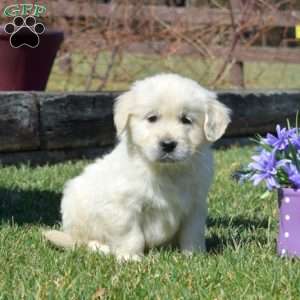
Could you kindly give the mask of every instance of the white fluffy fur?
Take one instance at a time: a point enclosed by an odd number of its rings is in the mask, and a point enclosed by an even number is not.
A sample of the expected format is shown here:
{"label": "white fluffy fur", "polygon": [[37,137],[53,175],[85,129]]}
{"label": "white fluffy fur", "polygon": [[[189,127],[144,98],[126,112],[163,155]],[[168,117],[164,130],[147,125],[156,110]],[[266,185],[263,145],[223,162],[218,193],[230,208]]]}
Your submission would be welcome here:
{"label": "white fluffy fur", "polygon": [[[213,175],[213,161],[210,144],[222,136],[230,120],[228,109],[217,100],[216,94],[201,87],[194,81],[175,74],[160,74],[134,83],[130,90],[119,97],[116,102],[114,119],[120,142],[111,153],[87,167],[82,174],[68,182],[65,188],[61,205],[63,232],[50,231],[45,233],[45,237],[57,245],[68,247],[77,244],[86,244],[91,250],[114,254],[121,259],[139,259],[143,254],[145,249],[171,243],[188,252],[205,250],[205,240],[204,236],[207,211],[206,199]],[[178,143],[174,152],[165,155],[159,143],[163,140],[172,140]],[[193,124],[184,124],[181,119],[183,114]],[[154,115],[158,119],[151,123],[148,118]]]}

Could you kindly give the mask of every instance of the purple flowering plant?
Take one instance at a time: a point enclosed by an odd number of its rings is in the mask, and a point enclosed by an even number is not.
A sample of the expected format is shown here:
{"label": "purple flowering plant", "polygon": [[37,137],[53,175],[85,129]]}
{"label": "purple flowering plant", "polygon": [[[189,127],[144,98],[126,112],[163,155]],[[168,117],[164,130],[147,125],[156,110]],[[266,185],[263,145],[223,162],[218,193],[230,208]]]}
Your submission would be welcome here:
{"label": "purple flowering plant", "polygon": [[258,145],[256,151],[257,153],[252,157],[252,161],[245,167],[234,174],[234,177],[238,178],[239,182],[250,181],[255,186],[261,183],[264,183],[269,191],[280,188],[289,188],[300,189],[300,137],[298,125],[298,115],[296,118],[296,126],[292,128],[288,120],[287,127],[276,126],[276,133],[274,134],[268,133],[265,138],[258,135],[254,140]]}

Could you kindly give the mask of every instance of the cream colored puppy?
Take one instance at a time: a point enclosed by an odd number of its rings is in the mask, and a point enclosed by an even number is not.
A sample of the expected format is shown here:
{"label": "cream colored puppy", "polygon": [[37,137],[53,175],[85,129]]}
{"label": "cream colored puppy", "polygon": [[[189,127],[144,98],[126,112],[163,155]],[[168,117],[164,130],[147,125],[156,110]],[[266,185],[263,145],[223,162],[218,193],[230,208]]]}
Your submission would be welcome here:
{"label": "cream colored puppy", "polygon": [[161,74],[135,82],[129,91],[118,97],[114,109],[114,120],[120,142],[114,150],[103,158],[86,167],[82,174],[68,182],[64,191],[61,206],[63,232],[49,231],[44,233],[47,239],[61,247],[71,247],[77,244],[86,244],[90,249],[106,253],[112,253],[121,259],[137,259],[142,257],[145,249],[166,244],[178,245],[182,251],[205,251],[205,225],[207,213],[207,204],[206,199],[213,175],[213,161],[210,144],[221,137],[230,121],[229,109],[217,101],[216,94],[203,88],[194,81],[175,74]]}

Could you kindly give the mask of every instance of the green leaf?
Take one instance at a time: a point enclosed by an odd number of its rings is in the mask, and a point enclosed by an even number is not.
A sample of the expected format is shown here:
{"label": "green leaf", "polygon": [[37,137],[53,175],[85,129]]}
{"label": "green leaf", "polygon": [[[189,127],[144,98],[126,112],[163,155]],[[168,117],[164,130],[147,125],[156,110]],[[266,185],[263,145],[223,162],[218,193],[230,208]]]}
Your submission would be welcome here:
{"label": "green leaf", "polygon": [[297,110],[296,117],[296,125],[295,123],[296,129],[296,133],[298,137],[299,135],[298,121],[299,119],[299,110]]}
{"label": "green leaf", "polygon": [[262,137],[258,134],[256,134],[254,138],[249,138],[249,140],[257,144],[261,144]]}
{"label": "green leaf", "polygon": [[297,154],[296,150],[290,141],[291,140],[288,140],[289,146],[288,144],[288,149],[291,155],[292,162],[294,163],[298,171],[300,171],[299,160],[298,162]]}
{"label": "green leaf", "polygon": [[268,198],[271,194],[272,193],[268,190],[264,192],[260,197],[260,199],[264,199]]}

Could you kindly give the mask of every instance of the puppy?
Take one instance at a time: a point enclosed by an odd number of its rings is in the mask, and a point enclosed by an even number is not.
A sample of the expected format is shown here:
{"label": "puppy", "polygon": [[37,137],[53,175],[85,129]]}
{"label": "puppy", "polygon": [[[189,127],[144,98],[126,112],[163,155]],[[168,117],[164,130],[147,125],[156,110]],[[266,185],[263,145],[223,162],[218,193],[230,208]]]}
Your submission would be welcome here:
{"label": "puppy", "polygon": [[119,143],[114,150],[103,158],[86,167],[82,174],[68,182],[65,187],[61,204],[62,222],[62,231],[48,231],[44,233],[45,237],[56,245],[67,248],[76,245],[84,245],[93,250],[105,253],[112,253],[122,260],[138,260],[143,256],[144,250],[152,247],[169,244],[176,245],[184,252],[205,251],[205,227],[207,212],[207,196],[213,175],[213,160],[210,144],[222,136],[230,120],[230,110],[217,100],[216,94],[203,88],[194,81],[175,74],[160,74],[134,83],[130,90],[118,97],[114,107],[114,121],[119,139]]}

